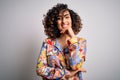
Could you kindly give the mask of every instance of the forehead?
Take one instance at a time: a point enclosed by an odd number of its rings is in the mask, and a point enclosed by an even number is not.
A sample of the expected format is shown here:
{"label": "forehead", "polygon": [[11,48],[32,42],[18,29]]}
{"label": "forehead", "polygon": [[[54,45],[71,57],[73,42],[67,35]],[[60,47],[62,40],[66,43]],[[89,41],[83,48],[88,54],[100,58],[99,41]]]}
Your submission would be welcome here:
{"label": "forehead", "polygon": [[63,10],[65,11],[60,11],[59,16],[70,15],[70,14],[68,10]]}

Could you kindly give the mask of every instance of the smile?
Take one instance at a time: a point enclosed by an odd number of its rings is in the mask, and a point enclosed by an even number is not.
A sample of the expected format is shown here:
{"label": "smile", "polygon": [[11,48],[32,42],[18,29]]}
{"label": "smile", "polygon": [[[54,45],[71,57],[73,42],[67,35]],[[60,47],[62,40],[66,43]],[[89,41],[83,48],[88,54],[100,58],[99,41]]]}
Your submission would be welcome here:
{"label": "smile", "polygon": [[67,24],[62,25],[63,28],[65,28],[69,25]]}

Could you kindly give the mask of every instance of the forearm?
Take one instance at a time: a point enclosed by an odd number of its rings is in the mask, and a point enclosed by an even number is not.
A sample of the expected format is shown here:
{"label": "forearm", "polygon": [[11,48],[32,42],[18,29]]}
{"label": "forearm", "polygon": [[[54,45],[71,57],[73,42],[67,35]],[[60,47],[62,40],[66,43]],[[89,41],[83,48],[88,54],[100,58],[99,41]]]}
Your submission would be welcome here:
{"label": "forearm", "polygon": [[63,76],[65,73],[64,69],[57,68],[53,68],[46,65],[41,65],[43,66],[37,67],[36,73],[37,71],[37,75],[41,76],[47,79],[57,79],[63,77]]}
{"label": "forearm", "polygon": [[62,78],[61,80],[68,80],[70,77],[70,79],[75,76],[78,72],[85,72],[87,71],[83,68],[79,68],[78,70],[74,70],[73,72],[73,70],[68,72],[71,72],[69,74],[65,74]]}
{"label": "forearm", "polygon": [[72,78],[73,77],[77,74],[78,70],[74,71],[67,70],[70,72],[66,74],[60,79],[63,80],[68,80],[68,78]]}
{"label": "forearm", "polygon": [[72,77],[80,70],[73,70],[75,71],[70,71],[70,75],[66,75],[66,77]]}
{"label": "forearm", "polygon": [[48,60],[48,56],[46,56],[48,52],[47,53],[48,47],[47,46],[47,42],[43,42],[43,44],[41,48],[40,54],[37,62],[36,72],[38,75],[43,77],[47,79],[56,79],[61,78],[64,74],[64,69],[57,67],[52,67],[49,65],[47,64],[49,63]]}
{"label": "forearm", "polygon": [[68,39],[68,43],[69,47],[68,45],[69,51],[69,59],[70,65],[73,70],[77,70],[77,69],[82,67],[83,63],[85,60],[85,56],[86,48],[85,43],[85,39],[81,38],[74,38],[69,40]]}

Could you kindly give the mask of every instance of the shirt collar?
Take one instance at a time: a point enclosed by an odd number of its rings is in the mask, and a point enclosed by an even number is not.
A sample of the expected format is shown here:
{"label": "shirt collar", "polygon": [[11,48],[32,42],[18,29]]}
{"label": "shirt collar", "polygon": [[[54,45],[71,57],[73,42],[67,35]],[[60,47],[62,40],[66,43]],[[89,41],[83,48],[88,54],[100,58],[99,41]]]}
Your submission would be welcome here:
{"label": "shirt collar", "polygon": [[58,39],[55,39],[55,46],[60,50],[58,51],[62,51],[62,48],[59,42],[58,43]]}

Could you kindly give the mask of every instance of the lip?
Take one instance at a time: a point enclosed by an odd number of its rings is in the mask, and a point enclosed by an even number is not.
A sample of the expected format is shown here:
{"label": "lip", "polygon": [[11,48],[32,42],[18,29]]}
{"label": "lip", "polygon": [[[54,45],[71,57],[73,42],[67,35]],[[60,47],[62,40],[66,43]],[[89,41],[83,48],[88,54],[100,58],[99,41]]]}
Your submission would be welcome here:
{"label": "lip", "polygon": [[64,28],[69,27],[67,26],[69,25],[65,24],[61,26]]}

